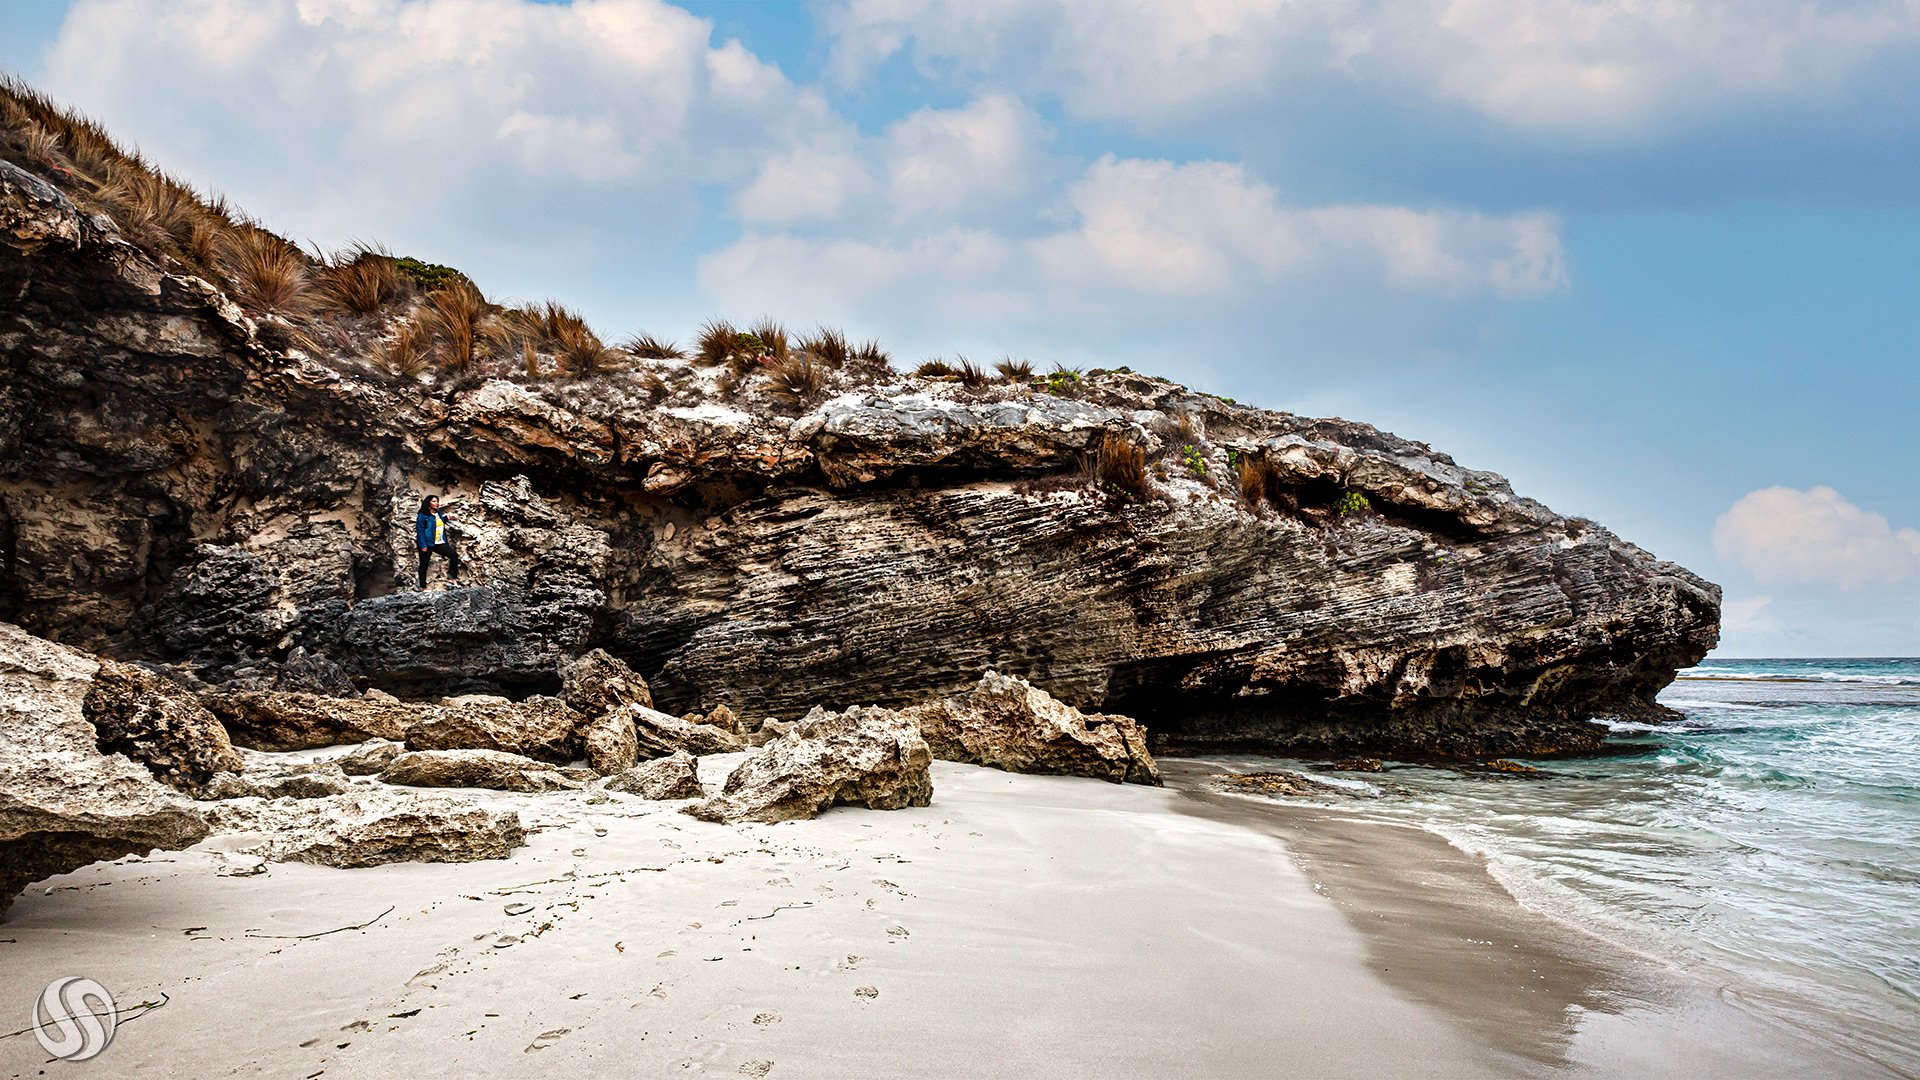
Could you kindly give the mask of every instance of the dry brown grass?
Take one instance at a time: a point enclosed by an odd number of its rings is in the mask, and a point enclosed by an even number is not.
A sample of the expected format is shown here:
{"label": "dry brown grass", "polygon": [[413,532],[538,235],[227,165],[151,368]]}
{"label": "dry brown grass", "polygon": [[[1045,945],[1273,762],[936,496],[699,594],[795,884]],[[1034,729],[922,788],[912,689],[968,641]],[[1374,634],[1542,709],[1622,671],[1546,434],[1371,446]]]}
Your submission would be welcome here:
{"label": "dry brown grass", "polygon": [[1004,380],[1014,382],[1027,382],[1032,380],[1034,376],[1034,369],[1031,363],[1023,360],[1015,361],[1010,356],[995,364],[995,370]]}
{"label": "dry brown grass", "polygon": [[726,320],[710,320],[702,326],[696,338],[695,346],[697,362],[703,366],[715,367],[727,365],[739,346],[739,332]]}
{"label": "dry brown grass", "polygon": [[452,372],[465,372],[473,367],[478,357],[479,346],[489,332],[492,319],[492,306],[471,282],[463,279],[450,282],[427,295],[421,324],[432,337],[440,368]]}
{"label": "dry brown grass", "polygon": [[317,288],[323,304],[335,310],[358,314],[372,314],[405,295],[410,290],[410,280],[400,272],[393,256],[383,248],[366,244],[356,244],[321,264],[315,274]]}
{"label": "dry brown grass", "polygon": [[671,341],[663,342],[646,333],[639,333],[629,337],[620,347],[637,358],[645,359],[676,360],[685,358],[687,353]]}
{"label": "dry brown grass", "polygon": [[1110,432],[1105,435],[1093,460],[1094,474],[1102,489],[1124,499],[1144,499],[1149,492],[1146,451],[1119,432]]}
{"label": "dry brown grass", "polygon": [[1171,420],[1171,433],[1175,442],[1186,445],[1196,445],[1204,439],[1204,433],[1200,421],[1193,412],[1183,410],[1174,414]]}
{"label": "dry brown grass", "polygon": [[315,296],[305,255],[281,237],[257,228],[243,227],[218,238],[217,258],[228,279],[230,292],[236,302],[250,312],[298,319],[311,310]]}
{"label": "dry brown grass", "polygon": [[417,375],[426,369],[430,360],[431,335],[427,328],[417,323],[408,323],[401,326],[392,339],[387,342],[379,355],[380,365],[393,374],[410,377]]}
{"label": "dry brown grass", "polygon": [[747,334],[758,340],[761,354],[760,361],[769,366],[777,366],[787,361],[790,351],[789,335],[783,325],[769,317],[763,317],[746,330]]}
{"label": "dry brown grass", "polygon": [[853,350],[851,356],[853,362],[862,366],[874,369],[884,369],[890,367],[891,356],[880,346],[877,340],[870,339]]}
{"label": "dry brown grass", "polygon": [[826,387],[828,370],[809,350],[791,353],[785,361],[774,364],[768,371],[771,382],[769,393],[792,404],[803,404],[817,395]]}
{"label": "dry brown grass", "polygon": [[817,361],[831,368],[845,367],[852,357],[852,351],[845,336],[841,331],[821,326],[811,335],[799,342],[800,351],[813,355]]}
{"label": "dry brown grass", "polygon": [[962,385],[971,389],[979,389],[988,386],[991,380],[985,371],[979,366],[964,356],[959,356],[957,366],[955,370],[959,380]]}
{"label": "dry brown grass", "polygon": [[1239,457],[1236,468],[1239,489],[1243,498],[1250,507],[1258,507],[1262,502],[1283,509],[1292,505],[1293,501],[1286,489],[1285,479],[1279,468],[1263,455],[1244,454]]}
{"label": "dry brown grass", "polygon": [[607,347],[580,315],[562,304],[550,300],[542,304],[530,304],[513,309],[494,324],[493,336],[527,345],[537,345],[540,350],[552,354],[561,371],[577,378],[604,373],[619,366],[620,353]]}
{"label": "dry brown grass", "polygon": [[952,378],[961,375],[960,370],[952,365],[942,360],[935,358],[926,361],[917,366],[911,374],[924,378]]}

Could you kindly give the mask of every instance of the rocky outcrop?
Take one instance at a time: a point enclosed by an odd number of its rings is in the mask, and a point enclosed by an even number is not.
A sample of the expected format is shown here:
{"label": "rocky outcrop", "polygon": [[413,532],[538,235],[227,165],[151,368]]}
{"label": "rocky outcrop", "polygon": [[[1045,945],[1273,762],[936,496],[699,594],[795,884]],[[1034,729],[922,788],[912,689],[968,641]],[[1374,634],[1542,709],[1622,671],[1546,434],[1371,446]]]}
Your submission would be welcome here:
{"label": "rocky outcrop", "polygon": [[539,792],[578,789],[583,785],[553,766],[514,754],[484,749],[410,751],[395,757],[379,775],[379,779],[389,784],[417,787],[483,788],[519,792]]}
{"label": "rocky outcrop", "polygon": [[[375,332],[325,318],[305,327],[248,316],[204,279],[141,247],[43,181],[14,169],[0,184],[0,619],[120,657],[173,663],[226,690],[377,688],[422,699],[454,694],[555,695],[573,658],[599,648],[645,675],[656,707],[675,714],[722,704],[749,721],[859,703],[899,706],[966,690],[990,669],[1022,677],[1075,707],[1147,717],[1160,746],[1479,756],[1592,749],[1605,733],[1590,717],[1655,713],[1654,694],[1716,642],[1719,590],[1587,521],[1562,516],[1434,449],[1360,424],[1251,409],[1124,370],[981,388],[846,365],[804,406],[771,395],[765,374],[734,380],[680,361],[643,361],[607,378],[526,381],[492,360],[456,381],[389,378],[369,366]],[[458,589],[412,592],[408,529],[423,491],[442,494],[475,565]],[[1144,497],[1116,496],[1080,470],[1109,436],[1145,452],[1152,476]]]}
{"label": "rocky outcrop", "polygon": [[584,718],[556,697],[532,697],[518,703],[494,696],[470,695],[447,699],[422,711],[422,717],[405,730],[405,742],[409,750],[446,750],[479,749],[497,751],[562,764],[578,759]]}
{"label": "rocky outcrop", "polygon": [[696,756],[737,752],[745,748],[745,743],[730,731],[710,724],[689,722],[681,718],[654,710],[635,706],[625,710],[635,732],[638,757],[643,760],[666,756],[683,751]]}
{"label": "rocky outcrop", "polygon": [[295,692],[262,691],[209,694],[204,700],[235,742],[242,746],[263,751],[288,751],[362,742],[372,739],[400,740],[408,724],[420,719],[423,709],[388,698],[354,699]]}
{"label": "rocky outcrop", "polygon": [[1158,785],[1159,772],[1147,747],[1146,730],[1130,717],[1082,713],[1021,679],[990,671],[966,694],[906,709],[901,714],[918,725],[935,758],[1019,772],[1094,777],[1111,781]]}
{"label": "rocky outcrop", "polygon": [[839,714],[816,709],[785,735],[749,755],[731,772],[719,795],[684,809],[687,814],[712,822],[775,821],[812,818],[831,806],[842,805],[888,810],[931,804],[930,752],[916,725],[898,713],[884,708],[856,707]]}
{"label": "rocky outcrop", "polygon": [[670,756],[656,759],[636,765],[608,778],[605,784],[606,790],[653,800],[696,799],[705,797],[706,793],[698,778],[697,760],[685,751],[679,751]]}
{"label": "rocky outcrop", "polygon": [[280,861],[292,861],[346,868],[368,867],[398,862],[459,862],[506,858],[526,841],[517,813],[490,810],[449,798],[394,791],[358,791],[322,799],[269,801],[251,797],[210,804],[207,815],[219,833],[249,834],[234,849]]}
{"label": "rocky outcrop", "polygon": [[121,755],[101,753],[95,727],[86,718],[83,706],[101,665],[80,652],[35,637],[10,624],[0,623],[0,915],[27,884],[102,860],[190,846],[208,835],[207,821],[181,794],[157,782],[147,768]]}
{"label": "rocky outcrop", "polygon": [[144,764],[161,781],[188,793],[199,793],[218,773],[239,771],[243,766],[223,727],[192,693],[161,677],[134,666],[99,659],[99,668],[82,704],[82,712],[95,729],[101,752],[119,753]]}

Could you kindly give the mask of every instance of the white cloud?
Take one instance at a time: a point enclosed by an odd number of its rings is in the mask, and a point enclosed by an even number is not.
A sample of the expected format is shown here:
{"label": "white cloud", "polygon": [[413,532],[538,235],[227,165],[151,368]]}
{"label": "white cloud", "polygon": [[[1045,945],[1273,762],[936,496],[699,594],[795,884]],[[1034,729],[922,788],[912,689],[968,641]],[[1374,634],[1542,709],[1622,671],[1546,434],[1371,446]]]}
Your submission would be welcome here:
{"label": "white cloud", "polygon": [[989,94],[960,109],[921,109],[889,127],[886,134],[886,164],[890,193],[897,213],[906,217],[951,214],[975,204],[1012,201],[1025,194],[1039,177],[1042,148],[1051,135],[1047,125],[1020,101],[1006,94]]}
{"label": "white cloud", "polygon": [[841,216],[855,201],[867,196],[876,188],[867,162],[855,151],[810,145],[779,151],[762,162],[753,179],[735,195],[735,211],[743,220],[754,223],[785,224],[812,221],[831,221]]}
{"label": "white cloud", "polygon": [[130,0],[79,0],[45,61],[49,91],[101,117],[173,171],[224,186],[239,204],[286,231],[332,244],[367,234],[448,258],[488,252],[525,259],[574,260],[584,240],[618,251],[684,234],[697,224],[699,187],[739,183],[768,156],[843,127],[817,94],[799,87],[736,42],[713,43],[710,23],[660,0],[585,0],[566,6],[515,0],[318,0],[153,4]]}
{"label": "white cloud", "polygon": [[1737,4],[1680,0],[1423,0],[1368,4],[1318,4],[1284,0],[1216,0],[1188,5],[1086,3],[1075,0],[976,0],[965,5],[929,0],[845,0],[825,17],[835,34],[834,63],[844,77],[852,77],[905,50],[932,74],[1026,88],[1060,98],[1074,116],[1164,128],[1206,118],[1211,111],[1256,108],[1302,86],[1332,82],[1402,97],[1458,103],[1502,123],[1535,131],[1615,138],[1702,120],[1741,104],[1815,99],[1876,66],[1893,71],[1914,63],[1920,47],[1920,10],[1909,0],[1868,0],[1847,4],[1808,4],[1793,0],[1752,0]]}
{"label": "white cloud", "polygon": [[741,310],[805,308],[838,312],[925,311],[989,313],[1015,319],[1051,312],[1125,320],[1183,316],[1267,299],[1280,290],[1332,275],[1362,291],[1527,298],[1563,289],[1568,284],[1555,221],[1544,214],[1496,216],[1389,206],[1292,207],[1238,166],[1217,161],[1185,164],[1106,157],[1090,165],[1066,191],[1070,226],[1037,237],[955,225],[897,235],[825,237],[753,232],[700,262],[702,290]]}
{"label": "white cloud", "polygon": [[1746,568],[1760,583],[1858,588],[1897,584],[1920,575],[1920,530],[1892,527],[1885,517],[1858,508],[1830,487],[1817,486],[1805,491],[1776,486],[1749,492],[1717,520],[1712,538],[1719,555]]}

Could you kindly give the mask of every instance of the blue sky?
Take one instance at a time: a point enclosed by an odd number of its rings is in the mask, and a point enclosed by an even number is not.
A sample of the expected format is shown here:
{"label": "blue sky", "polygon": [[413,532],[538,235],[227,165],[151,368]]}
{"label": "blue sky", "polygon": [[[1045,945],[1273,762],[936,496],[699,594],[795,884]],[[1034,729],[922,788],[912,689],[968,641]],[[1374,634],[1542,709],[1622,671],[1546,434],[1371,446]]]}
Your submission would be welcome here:
{"label": "blue sky", "polygon": [[556,298],[578,305],[609,338],[639,329],[682,338],[709,315],[832,324],[885,341],[905,363],[940,354],[1135,367],[1268,407],[1365,420],[1510,476],[1518,490],[1613,530],[1724,585],[1729,606],[1722,655],[1920,655],[1920,10],[1904,0],[1645,5],[1624,0],[1503,0],[1305,5],[1269,0],[1159,4],[1081,0],[826,0],[814,4],[347,0],[222,3],[0,3],[0,65],[83,109],[185,180],[216,188],[281,231],[331,247],[362,238],[467,270],[496,300]]}

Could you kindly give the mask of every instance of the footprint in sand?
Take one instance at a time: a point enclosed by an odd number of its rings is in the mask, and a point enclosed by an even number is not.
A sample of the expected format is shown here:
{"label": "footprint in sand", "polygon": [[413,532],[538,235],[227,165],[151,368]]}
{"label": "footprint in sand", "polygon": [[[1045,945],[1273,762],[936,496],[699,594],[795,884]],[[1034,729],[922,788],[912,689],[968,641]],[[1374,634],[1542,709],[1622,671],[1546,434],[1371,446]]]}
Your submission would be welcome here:
{"label": "footprint in sand", "polygon": [[847,954],[845,967],[850,970],[856,969],[859,964],[865,959],[863,956],[852,954]]}
{"label": "footprint in sand", "polygon": [[777,1013],[771,1012],[762,1012],[755,1015],[751,1021],[755,1025],[764,1027],[780,1022],[781,1018]]}
{"label": "footprint in sand", "polygon": [[548,1048],[561,1038],[570,1033],[570,1029],[560,1028],[541,1033],[534,1041],[525,1048],[524,1053],[531,1053]]}
{"label": "footprint in sand", "polygon": [[880,993],[876,987],[866,986],[855,988],[854,993],[856,998],[866,1001],[876,1000]]}
{"label": "footprint in sand", "polygon": [[904,926],[894,925],[888,927],[886,932],[889,936],[897,938],[904,938],[910,936],[910,932]]}
{"label": "footprint in sand", "polygon": [[738,1070],[741,1074],[752,1077],[766,1077],[773,1068],[774,1062],[765,1060],[744,1062]]}

